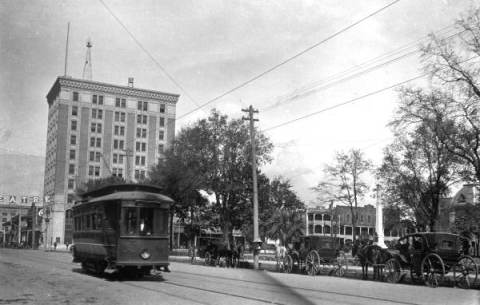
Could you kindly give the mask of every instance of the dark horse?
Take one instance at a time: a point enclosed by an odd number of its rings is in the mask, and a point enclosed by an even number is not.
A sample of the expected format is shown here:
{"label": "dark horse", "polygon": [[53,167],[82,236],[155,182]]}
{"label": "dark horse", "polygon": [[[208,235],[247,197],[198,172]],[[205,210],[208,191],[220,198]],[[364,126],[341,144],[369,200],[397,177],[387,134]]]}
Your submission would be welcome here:
{"label": "dark horse", "polygon": [[383,275],[383,268],[385,263],[389,258],[389,253],[377,245],[375,245],[370,242],[365,241],[359,242],[358,239],[352,248],[352,255],[353,257],[357,256],[362,267],[362,279],[368,279],[368,269],[369,265],[373,267],[373,279],[382,279]]}
{"label": "dark horse", "polygon": [[220,265],[220,266],[224,265],[227,267],[237,267],[240,258],[243,254],[243,246],[241,245],[237,247],[232,247],[233,251],[226,246],[220,246],[216,244],[209,244],[206,249],[211,255],[212,262],[216,265]]}

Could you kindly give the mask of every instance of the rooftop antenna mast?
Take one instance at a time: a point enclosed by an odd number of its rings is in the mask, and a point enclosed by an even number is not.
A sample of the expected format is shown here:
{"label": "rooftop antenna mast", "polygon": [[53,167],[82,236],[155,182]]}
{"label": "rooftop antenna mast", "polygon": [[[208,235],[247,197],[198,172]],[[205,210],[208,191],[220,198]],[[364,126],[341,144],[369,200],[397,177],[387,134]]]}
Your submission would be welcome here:
{"label": "rooftop antenna mast", "polygon": [[64,76],[67,76],[68,57],[69,41],[70,21],[69,23],[68,21],[67,30],[66,46],[65,55],[65,63],[64,72]]}
{"label": "rooftop antenna mast", "polygon": [[86,48],[87,46],[87,51],[86,56],[85,63],[83,71],[83,79],[90,80],[92,80],[92,72],[91,53],[91,49],[93,45],[92,44],[90,38],[87,41]]}

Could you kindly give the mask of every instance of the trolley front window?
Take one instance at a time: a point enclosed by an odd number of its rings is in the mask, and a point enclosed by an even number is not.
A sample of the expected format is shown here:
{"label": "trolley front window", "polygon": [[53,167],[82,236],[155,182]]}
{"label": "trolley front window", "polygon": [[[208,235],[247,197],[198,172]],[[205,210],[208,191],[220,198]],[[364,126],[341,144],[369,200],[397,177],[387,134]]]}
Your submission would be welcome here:
{"label": "trolley front window", "polygon": [[164,234],[168,234],[168,211],[163,209],[148,207],[123,207],[122,228],[122,235],[139,236],[151,236]]}

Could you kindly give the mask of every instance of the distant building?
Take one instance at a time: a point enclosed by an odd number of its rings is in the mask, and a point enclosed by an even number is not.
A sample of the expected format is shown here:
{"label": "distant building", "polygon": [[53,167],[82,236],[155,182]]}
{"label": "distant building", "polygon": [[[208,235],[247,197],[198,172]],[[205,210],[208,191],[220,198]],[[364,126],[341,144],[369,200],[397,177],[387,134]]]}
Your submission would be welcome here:
{"label": "distant building", "polygon": [[15,242],[18,242],[18,235],[14,236],[18,233],[18,215],[21,215],[21,219],[28,215],[30,207],[29,206],[15,205],[4,204],[0,204],[0,214],[1,218],[0,235],[0,244],[3,244],[4,240],[7,245],[15,236]]}
{"label": "distant building", "polygon": [[473,253],[478,256],[480,253],[480,199],[480,186],[475,184],[466,184],[451,198],[445,198],[440,202],[439,213],[439,218],[436,223],[435,231],[452,232],[462,234],[468,234],[468,236],[473,242]]}
{"label": "distant building", "polygon": [[147,174],[148,169],[162,157],[164,151],[174,140],[176,104],[180,95],[135,88],[131,78],[128,87],[68,77],[58,77],[47,95],[48,109],[48,121],[44,184],[44,194],[51,198],[50,203],[46,203],[47,227],[47,244],[71,242],[71,230],[72,220],[68,211],[73,204],[75,187],[89,179],[113,176],[123,177],[131,181],[143,179]]}
{"label": "distant building", "polygon": [[[375,239],[376,209],[373,205],[366,205],[358,208],[358,219],[356,225],[355,233],[353,232],[352,223],[352,216],[350,207],[346,206],[336,206],[331,210],[324,207],[307,208],[307,217],[306,226],[308,235],[331,235],[340,238],[341,243],[349,243],[353,242],[355,235],[363,239]],[[385,233],[385,240],[389,241],[398,238],[398,232],[386,231]]]}

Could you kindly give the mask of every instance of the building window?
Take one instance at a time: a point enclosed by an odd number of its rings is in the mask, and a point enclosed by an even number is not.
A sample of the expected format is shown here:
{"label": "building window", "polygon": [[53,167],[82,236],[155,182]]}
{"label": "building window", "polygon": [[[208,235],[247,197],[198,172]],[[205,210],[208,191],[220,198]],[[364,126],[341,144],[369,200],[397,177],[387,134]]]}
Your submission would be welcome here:
{"label": "building window", "polygon": [[160,104],[160,113],[165,113],[165,104]]}
{"label": "building window", "polygon": [[164,140],[164,131],[159,131],[159,140]]}
{"label": "building window", "polygon": [[74,173],[75,175],[75,164],[69,164],[69,174],[73,175]]}
{"label": "building window", "polygon": [[71,112],[72,116],[77,116],[78,112],[78,107],[76,106],[72,106],[72,114]]}
{"label": "building window", "polygon": [[142,129],[142,138],[146,138],[147,136],[147,130],[146,129]]}
{"label": "building window", "polygon": [[95,166],[95,167],[94,171],[95,169],[94,175],[98,177],[99,175],[100,177],[100,167],[99,166]]}
{"label": "building window", "polygon": [[139,170],[135,170],[135,176],[134,174],[135,178],[135,179],[139,179]]}
{"label": "building window", "polygon": [[125,122],[125,116],[126,116],[124,112],[121,112],[120,115],[120,122]]}
{"label": "building window", "polygon": [[137,104],[137,109],[141,111],[148,111],[148,102],[146,102],[138,101]]}
{"label": "building window", "polygon": [[367,219],[368,223],[371,223],[371,216],[369,215],[367,215]]}
{"label": "building window", "polygon": [[91,123],[91,132],[94,133],[101,133],[102,131],[102,124],[100,123]]}
{"label": "building window", "polygon": [[123,164],[123,157],[125,157],[121,154],[119,154],[118,162],[119,164]]}
{"label": "building window", "polygon": [[96,152],[95,155],[95,160],[96,162],[100,162],[101,157],[101,153],[100,152]]}
{"label": "building window", "polygon": [[125,135],[125,128],[126,127],[122,126],[120,128],[120,135],[123,136]]}
{"label": "building window", "polygon": [[95,153],[94,151],[90,151],[89,154],[89,160],[92,162],[94,162],[95,158]]}
{"label": "building window", "polygon": [[113,154],[112,162],[115,164],[117,164],[118,159],[117,161],[118,154],[117,156],[117,154]]}
{"label": "building window", "polygon": [[98,119],[102,119],[103,117],[103,110],[102,109],[98,109],[98,113],[97,117]]}
{"label": "building window", "polygon": [[70,160],[75,160],[76,151],[74,150],[70,150],[69,154]]}
{"label": "building window", "polygon": [[94,120],[97,116],[97,109],[92,109],[92,117]]}
{"label": "building window", "polygon": [[95,137],[91,137],[90,140],[90,147],[95,147]]}
{"label": "building window", "polygon": [[96,147],[101,147],[101,138],[97,138],[96,141]]}
{"label": "building window", "polygon": [[126,108],[126,99],[122,98],[116,98],[115,106],[121,108]]}
{"label": "building window", "polygon": [[114,114],[114,120],[115,122],[119,122],[120,120],[120,112],[116,111]]}
{"label": "building window", "polygon": [[360,221],[363,222],[364,220],[364,219],[363,215],[360,215]]}
{"label": "building window", "polygon": [[119,147],[118,142],[120,141],[116,139],[114,139],[113,145],[114,149],[118,149]]}
{"label": "building window", "polygon": [[92,95],[92,102],[93,104],[97,104],[97,95]]}
{"label": "building window", "polygon": [[136,142],[136,151],[139,152],[141,148],[141,143],[140,142]]}
{"label": "building window", "polygon": [[136,156],[135,159],[135,164],[138,165],[140,164],[140,156]]}
{"label": "building window", "polygon": [[103,95],[99,95],[98,98],[98,105],[103,105],[104,96]]}
{"label": "building window", "polygon": [[123,150],[124,148],[124,140],[120,140],[119,143],[119,149]]}
{"label": "building window", "polygon": [[146,143],[142,143],[141,146],[141,148],[142,152],[146,152]]}
{"label": "building window", "polygon": [[79,93],[77,92],[73,92],[73,101],[79,101]]}
{"label": "building window", "polygon": [[158,147],[158,149],[159,153],[163,154],[164,152],[164,145],[163,144],[159,144]]}
{"label": "building window", "polygon": [[160,126],[160,127],[164,127],[165,125],[165,119],[162,117],[159,118]]}
{"label": "building window", "polygon": [[70,144],[72,145],[76,145],[76,135],[71,135]]}
{"label": "building window", "polygon": [[315,228],[315,233],[322,233],[322,229],[321,225],[316,225]]}
{"label": "building window", "polygon": [[93,176],[94,172],[94,167],[93,166],[89,166],[89,173],[88,171],[89,176]]}
{"label": "building window", "polygon": [[68,179],[68,189],[73,189],[74,187],[74,179]]}
{"label": "building window", "polygon": [[72,131],[76,131],[77,129],[77,122],[76,120],[72,120],[71,123],[71,129]]}

